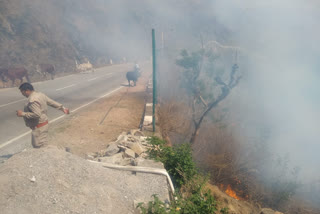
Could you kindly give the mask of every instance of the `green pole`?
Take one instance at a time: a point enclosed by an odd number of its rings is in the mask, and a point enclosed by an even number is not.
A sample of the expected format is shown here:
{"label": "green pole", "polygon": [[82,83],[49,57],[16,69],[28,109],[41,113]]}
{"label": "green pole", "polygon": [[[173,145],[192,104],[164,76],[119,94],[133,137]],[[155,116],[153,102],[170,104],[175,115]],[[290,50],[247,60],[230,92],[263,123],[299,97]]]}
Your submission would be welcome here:
{"label": "green pole", "polygon": [[152,29],[152,47],[153,65],[153,111],[152,118],[153,132],[155,132],[155,106],[157,102],[156,81],[156,50],[155,35],[155,31],[156,30]]}

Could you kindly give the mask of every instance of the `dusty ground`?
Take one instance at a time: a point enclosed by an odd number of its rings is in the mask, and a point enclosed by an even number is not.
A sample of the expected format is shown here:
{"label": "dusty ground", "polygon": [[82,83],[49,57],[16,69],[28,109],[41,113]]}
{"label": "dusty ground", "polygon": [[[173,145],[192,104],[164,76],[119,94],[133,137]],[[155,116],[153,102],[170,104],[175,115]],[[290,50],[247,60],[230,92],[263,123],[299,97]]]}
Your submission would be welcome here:
{"label": "dusty ground", "polygon": [[94,103],[87,107],[83,110],[67,117],[67,119],[55,124],[51,125],[49,133],[49,145],[55,145],[59,147],[66,147],[70,148],[72,153],[84,157],[87,153],[100,151],[105,148],[112,141],[116,139],[118,135],[125,131],[138,128],[143,114],[145,94],[145,87],[150,76],[151,66],[149,63],[141,67],[142,75],[139,79],[136,87],[129,87],[125,86],[121,89],[113,94]]}
{"label": "dusty ground", "polygon": [[112,214],[130,214],[137,213],[135,208],[138,202],[147,202],[151,200],[151,195],[155,193],[162,195],[167,195],[167,182],[165,177],[146,173],[135,173],[105,168],[98,163],[93,163],[64,151],[53,146],[48,146],[43,148],[24,151],[14,156],[0,166],[0,209],[2,214],[50,214],[54,213],[65,214],[69,213],[76,214],[81,214],[96,213],[103,214],[107,213]]}

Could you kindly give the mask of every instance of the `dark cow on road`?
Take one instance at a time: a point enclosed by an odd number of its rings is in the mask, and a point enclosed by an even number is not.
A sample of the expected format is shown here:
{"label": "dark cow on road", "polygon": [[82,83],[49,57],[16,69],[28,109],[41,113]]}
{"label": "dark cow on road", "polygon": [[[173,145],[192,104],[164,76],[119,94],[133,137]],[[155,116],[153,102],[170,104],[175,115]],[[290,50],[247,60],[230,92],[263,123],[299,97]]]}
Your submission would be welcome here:
{"label": "dark cow on road", "polygon": [[0,69],[0,73],[1,79],[4,84],[5,80],[5,76],[4,75],[7,71],[7,69],[1,68]]}
{"label": "dark cow on road", "polygon": [[53,80],[55,76],[55,70],[53,65],[51,64],[40,64],[36,66],[36,71],[41,74],[45,76],[46,79],[48,73],[49,74],[51,75],[51,79]]}
{"label": "dark cow on road", "polygon": [[131,87],[130,81],[133,81],[135,87],[136,85],[136,83],[138,79],[140,76],[140,72],[137,70],[133,70],[135,71],[130,71],[126,73],[126,77],[128,81],[128,86]]}
{"label": "dark cow on road", "polygon": [[26,79],[29,83],[30,81],[28,74],[28,71],[23,67],[18,67],[18,68],[0,69],[2,72],[1,76],[3,81],[4,82],[8,82],[9,78],[12,82],[11,86],[13,87],[15,83],[15,80],[18,79],[20,80],[20,85],[23,81],[23,78],[26,77]]}

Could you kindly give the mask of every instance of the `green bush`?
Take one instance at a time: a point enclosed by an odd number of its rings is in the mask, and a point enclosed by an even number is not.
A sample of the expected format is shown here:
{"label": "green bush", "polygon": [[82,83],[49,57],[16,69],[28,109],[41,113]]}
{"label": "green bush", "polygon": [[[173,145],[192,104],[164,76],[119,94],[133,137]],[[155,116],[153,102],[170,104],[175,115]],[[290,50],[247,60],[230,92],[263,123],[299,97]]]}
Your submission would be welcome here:
{"label": "green bush", "polygon": [[163,214],[167,213],[172,214],[213,214],[217,211],[216,206],[216,202],[210,191],[211,190],[205,190],[201,189],[200,191],[190,195],[186,197],[182,197],[180,193],[176,195],[177,200],[173,200],[170,204],[166,204],[159,199],[157,195],[153,195],[153,201],[148,202],[147,207],[144,207],[144,203],[140,203],[137,207],[141,210],[143,214]]}
{"label": "green bush", "polygon": [[177,146],[171,147],[166,146],[164,141],[156,137],[153,137],[148,140],[152,147],[149,150],[149,157],[157,160],[162,162],[165,168],[168,172],[172,179],[174,184],[179,188],[187,181],[185,180],[190,180],[193,176],[197,174],[197,170],[194,162],[192,158],[192,152],[190,144],[182,144]]}
{"label": "green bush", "polygon": [[168,209],[166,208],[165,203],[160,200],[157,196],[156,194],[152,195],[153,199],[153,201],[148,202],[148,203],[147,207],[143,207],[144,203],[139,203],[137,207],[138,209],[139,207],[142,213],[143,214],[162,214],[167,213]]}
{"label": "green bush", "polygon": [[208,176],[204,176],[198,173],[198,171],[192,158],[192,152],[190,144],[182,144],[177,146],[171,147],[166,146],[166,142],[156,137],[152,137],[148,139],[151,147],[148,152],[150,158],[163,162],[165,167],[172,179],[177,189],[177,192],[174,199],[170,204],[166,204],[160,200],[156,195],[153,195],[153,201],[148,202],[146,206],[141,202],[138,206],[143,214],[163,214],[167,213],[174,214],[214,214],[217,209],[217,205],[216,201],[209,190],[205,187],[208,180]]}

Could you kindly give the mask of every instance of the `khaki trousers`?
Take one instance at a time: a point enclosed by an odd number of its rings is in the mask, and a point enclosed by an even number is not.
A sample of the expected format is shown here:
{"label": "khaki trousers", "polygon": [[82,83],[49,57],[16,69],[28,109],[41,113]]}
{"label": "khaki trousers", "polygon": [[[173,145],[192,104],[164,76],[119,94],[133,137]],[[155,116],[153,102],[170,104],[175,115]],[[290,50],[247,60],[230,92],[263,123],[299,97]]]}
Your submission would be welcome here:
{"label": "khaki trousers", "polygon": [[32,136],[32,144],[33,148],[39,148],[47,144],[48,138],[48,124],[44,126],[41,126],[43,127],[33,129],[31,134]]}

